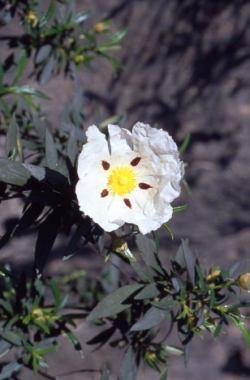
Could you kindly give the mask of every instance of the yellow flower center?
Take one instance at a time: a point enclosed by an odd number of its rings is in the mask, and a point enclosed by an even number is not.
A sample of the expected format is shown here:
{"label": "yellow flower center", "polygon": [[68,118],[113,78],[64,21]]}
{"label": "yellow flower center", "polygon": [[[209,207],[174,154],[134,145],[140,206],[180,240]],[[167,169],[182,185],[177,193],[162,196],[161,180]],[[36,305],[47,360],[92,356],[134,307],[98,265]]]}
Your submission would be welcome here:
{"label": "yellow flower center", "polygon": [[113,194],[117,194],[122,196],[126,194],[131,192],[137,185],[136,175],[135,172],[131,166],[125,165],[123,166],[118,166],[113,168],[108,178],[108,186],[111,191]]}

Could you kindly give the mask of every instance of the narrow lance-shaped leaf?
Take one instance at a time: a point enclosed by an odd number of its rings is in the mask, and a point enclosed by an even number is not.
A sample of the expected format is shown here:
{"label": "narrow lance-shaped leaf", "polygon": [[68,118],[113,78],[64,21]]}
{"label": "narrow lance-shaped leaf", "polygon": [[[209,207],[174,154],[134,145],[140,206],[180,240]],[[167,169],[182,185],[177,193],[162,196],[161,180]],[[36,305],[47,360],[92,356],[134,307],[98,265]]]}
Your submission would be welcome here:
{"label": "narrow lance-shaped leaf", "polygon": [[168,369],[166,368],[162,373],[159,380],[167,380],[168,376]]}
{"label": "narrow lance-shaped leaf", "polygon": [[77,147],[77,140],[75,127],[73,127],[70,132],[70,134],[67,147],[67,154],[70,160],[72,165],[74,166],[74,165],[76,158],[78,150]]}
{"label": "narrow lance-shaped leaf", "polygon": [[23,186],[27,183],[31,176],[30,174],[23,165],[19,162],[15,162],[8,159],[2,158],[0,158],[0,181],[1,181],[8,184],[19,186]]}
{"label": "narrow lance-shaped leaf", "polygon": [[123,358],[118,377],[118,380],[136,380],[137,372],[137,368],[135,354],[132,347],[130,346],[125,354],[124,358]]}
{"label": "narrow lance-shaped leaf", "polygon": [[46,129],[45,140],[45,150],[46,166],[51,169],[54,170],[57,168],[58,164],[58,156],[56,146],[53,139],[51,132],[50,133],[49,129]]}
{"label": "narrow lance-shaped leaf", "polygon": [[14,79],[12,83],[12,85],[16,85],[16,84],[19,80],[23,74],[25,70],[27,62],[27,55],[25,50],[21,50],[20,56],[18,62],[16,70],[16,73]]}
{"label": "narrow lance-shaped leaf", "polygon": [[135,299],[140,300],[157,297],[160,293],[158,289],[156,284],[155,283],[151,283],[147,285],[135,296]]}
{"label": "narrow lance-shaped leaf", "polygon": [[185,138],[179,149],[179,152],[182,156],[186,150],[190,142],[191,137],[190,134],[187,134],[185,137]]}
{"label": "narrow lance-shaped leaf", "polygon": [[68,330],[68,331],[65,332],[65,333],[69,340],[72,344],[74,346],[75,350],[79,352],[81,358],[84,358],[84,355],[81,344],[80,343],[76,336],[72,333],[74,332]]}
{"label": "narrow lance-shaped leaf", "polygon": [[38,50],[35,60],[36,64],[39,64],[45,60],[49,55],[52,49],[51,45],[44,45]]}
{"label": "narrow lance-shaped leaf", "polygon": [[51,251],[60,227],[60,221],[62,213],[62,209],[54,209],[49,215],[43,223],[39,226],[38,233],[35,250],[35,270],[42,274],[42,271]]}
{"label": "narrow lance-shaped leaf", "polygon": [[136,243],[139,250],[142,258],[147,265],[147,266],[152,268],[161,273],[163,273],[162,269],[157,259],[156,254],[156,246],[155,241],[151,238],[147,236],[139,234],[137,235],[136,236]]}
{"label": "narrow lance-shaped leaf", "polygon": [[23,364],[17,361],[16,362],[12,362],[2,367],[2,369],[0,373],[0,380],[9,380],[12,376],[13,374],[17,372],[22,368]]}
{"label": "narrow lance-shaped leaf", "polygon": [[120,288],[111,294],[105,297],[102,301],[98,303],[96,307],[92,310],[87,319],[91,321],[96,319],[108,317],[119,313],[128,308],[131,304],[125,302],[129,297],[143,286],[143,285],[136,283],[130,285],[126,285]]}
{"label": "narrow lance-shaped leaf", "polygon": [[39,80],[40,78],[40,83],[43,85],[47,83],[50,80],[54,70],[56,63],[55,59],[53,55],[51,55],[44,66],[41,74]]}
{"label": "narrow lance-shaped leaf", "polygon": [[169,312],[161,309],[159,309],[153,306],[149,309],[141,320],[136,323],[131,327],[131,331],[136,331],[147,330],[157,326],[169,315]]}
{"label": "narrow lance-shaped leaf", "polygon": [[14,159],[17,153],[17,146],[18,128],[18,124],[17,126],[15,115],[13,115],[13,116],[7,130],[6,139],[6,153],[7,157],[13,156],[14,154]]}

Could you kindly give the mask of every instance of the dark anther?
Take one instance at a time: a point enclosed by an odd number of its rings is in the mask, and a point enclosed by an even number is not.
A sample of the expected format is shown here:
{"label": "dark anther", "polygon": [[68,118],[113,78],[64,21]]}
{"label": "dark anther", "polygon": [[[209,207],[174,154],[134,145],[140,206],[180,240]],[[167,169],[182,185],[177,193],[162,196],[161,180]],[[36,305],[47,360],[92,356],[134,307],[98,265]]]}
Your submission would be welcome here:
{"label": "dark anther", "polygon": [[108,196],[109,192],[107,189],[103,189],[105,190],[102,190],[101,195],[101,197],[105,197]]}
{"label": "dark anther", "polygon": [[146,190],[150,188],[152,188],[152,186],[146,183],[139,183],[139,188],[145,190]]}
{"label": "dark anther", "polygon": [[102,162],[102,166],[104,170],[108,170],[110,168],[110,164],[106,161],[103,160]]}
{"label": "dark anther", "polygon": [[129,163],[133,166],[137,166],[139,163],[141,159],[141,157],[136,157]]}
{"label": "dark anther", "polygon": [[130,208],[132,208],[132,206],[130,200],[126,198],[123,199],[123,200],[126,206]]}

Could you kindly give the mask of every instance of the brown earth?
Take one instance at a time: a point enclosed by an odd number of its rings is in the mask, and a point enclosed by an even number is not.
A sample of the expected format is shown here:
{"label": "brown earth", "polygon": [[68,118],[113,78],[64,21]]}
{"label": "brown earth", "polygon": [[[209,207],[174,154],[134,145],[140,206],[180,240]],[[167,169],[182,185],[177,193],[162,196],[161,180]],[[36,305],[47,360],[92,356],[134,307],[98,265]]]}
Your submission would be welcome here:
{"label": "brown earth", "polygon": [[[188,236],[200,259],[208,265],[219,264],[226,266],[238,260],[245,260],[250,270],[250,211],[249,193],[250,189],[250,135],[249,131],[250,113],[250,2],[241,0],[178,0],[107,0],[77,1],[80,8],[91,9],[95,20],[105,17],[114,17],[114,28],[127,27],[128,33],[119,56],[123,64],[123,70],[114,78],[108,64],[96,61],[91,70],[80,76],[87,98],[85,102],[86,126],[97,120],[95,109],[98,105],[99,119],[118,114],[124,114],[124,126],[131,127],[136,120],[156,124],[170,132],[180,144],[187,132],[191,134],[191,143],[185,158],[188,164],[187,179],[192,189],[192,196],[183,195],[183,202],[188,203],[188,211],[175,217],[171,225],[175,233],[176,240],[173,244],[166,235],[162,236],[162,245],[167,252],[173,252],[180,238]],[[225,336],[217,342],[208,337],[195,339],[188,367],[184,368],[182,359],[170,359],[169,379],[174,380],[190,379],[197,380],[234,380],[250,378],[249,350],[242,345],[242,340],[239,332],[230,326]],[[64,349],[50,358],[50,373],[54,376],[74,369],[99,367],[101,361],[107,359],[115,370],[119,365],[119,355],[109,347],[89,356],[82,362],[65,342]],[[58,115],[72,95],[72,86],[60,78],[55,78],[46,87],[55,102],[45,104],[53,125],[58,125]],[[80,266],[94,271],[98,270],[92,256],[83,259],[79,257],[66,264],[56,260],[51,263],[50,272],[67,271]],[[3,252],[4,258],[19,251],[18,264],[23,266],[29,262],[32,251],[24,240],[13,241],[7,252]],[[77,327],[77,334],[82,342],[94,333],[84,323]],[[68,380],[98,379],[98,375],[81,373],[57,378]],[[139,379],[151,380],[158,379],[157,375],[149,370],[142,370]],[[23,373],[19,380],[43,378]],[[11,205],[13,217],[16,212],[16,206]],[[10,212],[6,204],[5,213]]]}

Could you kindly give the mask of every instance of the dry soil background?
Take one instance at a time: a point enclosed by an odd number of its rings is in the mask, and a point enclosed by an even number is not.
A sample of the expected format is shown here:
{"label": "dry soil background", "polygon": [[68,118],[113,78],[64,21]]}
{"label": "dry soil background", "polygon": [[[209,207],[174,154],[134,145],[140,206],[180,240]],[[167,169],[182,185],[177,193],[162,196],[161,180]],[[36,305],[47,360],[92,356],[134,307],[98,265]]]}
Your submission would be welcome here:
{"label": "dry soil background", "polygon": [[[243,260],[249,258],[250,234],[250,148],[250,2],[241,0],[105,0],[78,1],[78,7],[91,9],[94,21],[104,17],[113,17],[115,28],[127,26],[128,33],[119,56],[123,64],[123,70],[114,78],[108,65],[98,61],[91,70],[80,77],[89,100],[85,102],[86,126],[95,119],[91,103],[94,98],[102,118],[116,114],[126,114],[125,126],[129,127],[138,120],[155,124],[167,129],[180,143],[187,133],[191,133],[191,144],[185,158],[188,163],[187,178],[193,192],[191,197],[183,196],[188,205],[188,210],[175,218],[172,224],[177,242],[182,237],[188,237],[202,261],[207,263],[228,265],[239,259]],[[217,343],[208,338],[195,340],[189,364],[186,370],[181,359],[171,359],[169,378],[173,380],[234,380],[250,378],[249,349],[242,347],[240,334],[234,328],[229,328],[226,335]],[[65,349],[50,358],[51,374],[55,375],[71,369],[89,368],[99,366],[99,361],[109,357],[113,369],[119,365],[119,356],[107,347],[95,356],[87,356],[86,362],[81,362],[65,343]],[[53,104],[45,104],[53,124],[57,125],[57,118],[65,103],[71,99],[72,87],[61,78],[55,78],[47,86],[52,98],[57,99]],[[64,270],[57,260],[51,263],[50,270],[53,274],[59,267],[65,272],[76,265],[97,270],[92,256],[76,259]],[[66,380],[99,379],[94,375],[83,373],[61,377]],[[81,341],[92,334],[85,325],[79,325],[77,332]],[[161,241],[166,252],[174,250],[175,245],[164,235]],[[152,371],[141,371],[139,379],[153,380],[158,378]],[[18,246],[24,253],[27,249],[27,243],[23,240],[12,244],[12,254]],[[24,373],[20,379],[42,379]],[[26,261],[25,257],[20,255],[20,265]],[[14,216],[17,208],[12,205],[12,212]]]}

